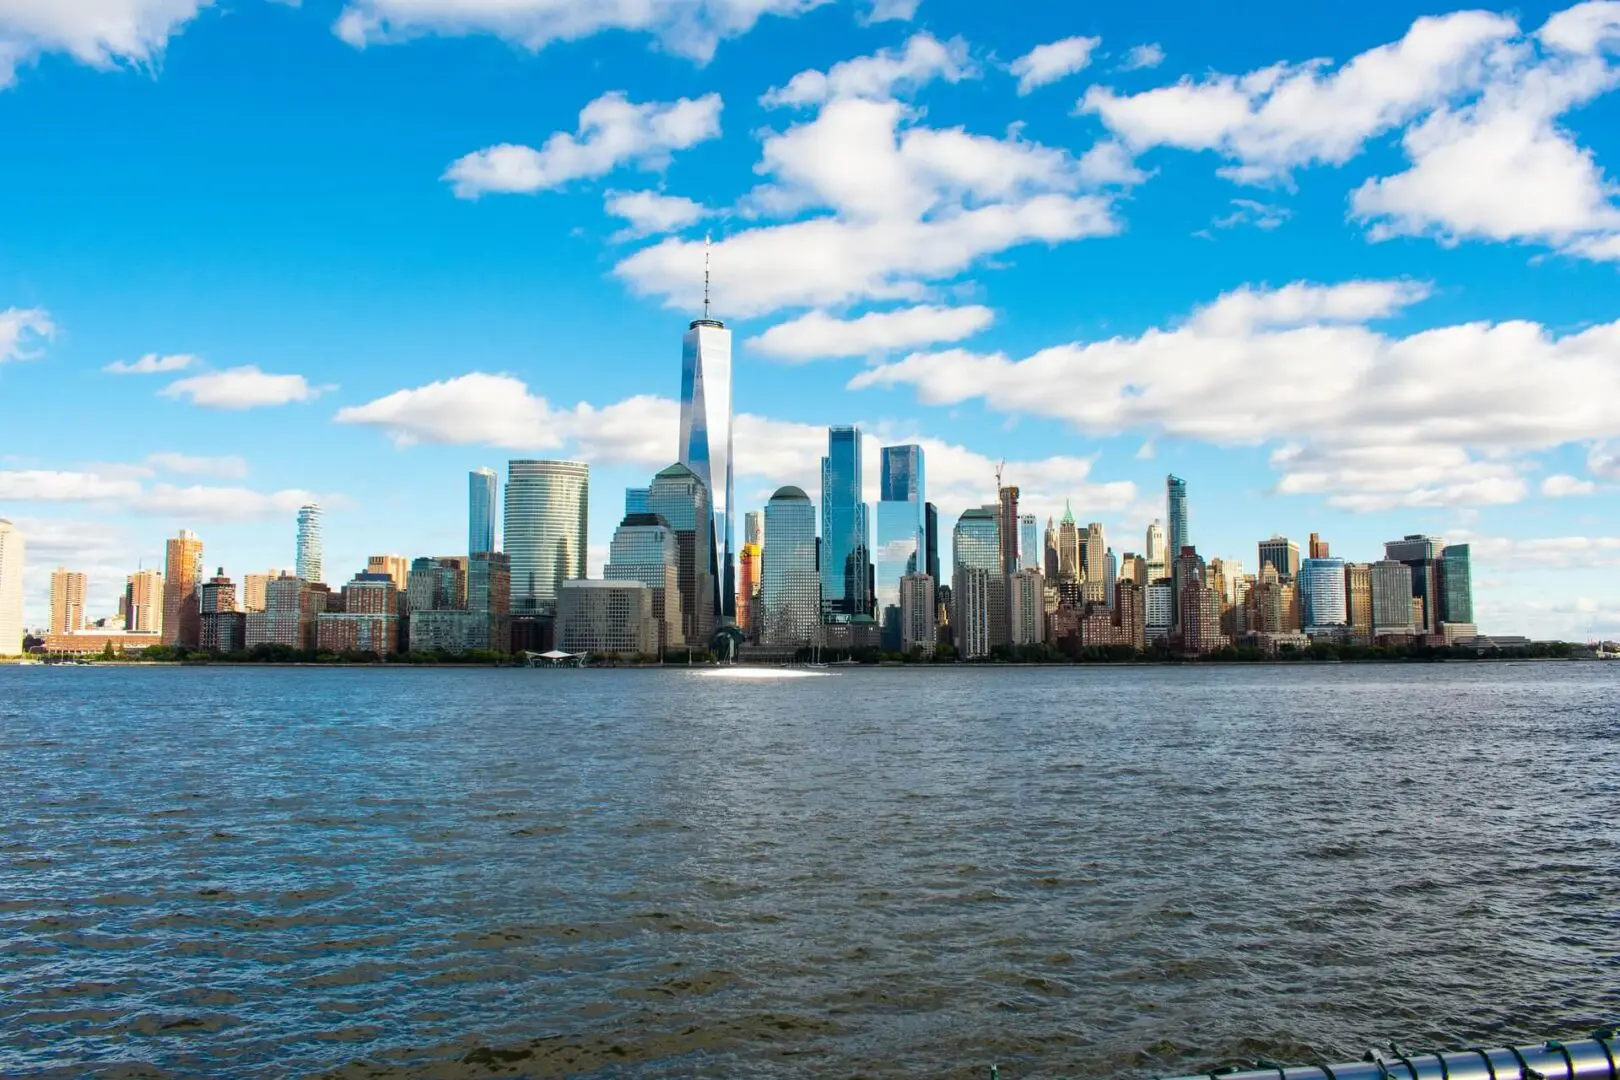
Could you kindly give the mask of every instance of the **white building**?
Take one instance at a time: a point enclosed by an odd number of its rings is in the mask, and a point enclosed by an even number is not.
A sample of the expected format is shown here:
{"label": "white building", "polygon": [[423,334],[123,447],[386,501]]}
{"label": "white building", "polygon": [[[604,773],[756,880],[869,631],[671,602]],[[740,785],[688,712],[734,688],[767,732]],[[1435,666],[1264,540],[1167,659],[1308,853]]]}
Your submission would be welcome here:
{"label": "white building", "polygon": [[23,536],[9,521],[0,518],[0,656],[21,655],[24,635],[23,594],[23,575],[25,555],[25,544]]}

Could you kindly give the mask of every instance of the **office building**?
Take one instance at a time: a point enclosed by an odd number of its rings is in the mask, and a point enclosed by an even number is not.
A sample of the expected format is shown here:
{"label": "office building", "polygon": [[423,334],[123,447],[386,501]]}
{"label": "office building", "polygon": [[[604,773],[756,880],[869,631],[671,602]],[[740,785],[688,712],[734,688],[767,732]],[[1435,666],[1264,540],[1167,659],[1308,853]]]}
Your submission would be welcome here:
{"label": "office building", "polygon": [[714,549],[710,533],[716,520],[710,509],[709,493],[701,478],[687,466],[676,462],[658,473],[649,488],[648,511],[661,518],[674,533],[678,550],[678,583],[683,623],[682,638],[689,647],[708,648],[715,634],[720,605],[715,601],[713,567],[708,558]]}
{"label": "office building", "polygon": [[733,619],[735,614],[733,445],[733,381],[731,333],[721,321],[709,317],[707,296],[704,317],[691,323],[683,339],[680,421],[678,462],[686,466],[704,483],[712,521],[704,531],[710,550],[700,553],[700,562],[705,563],[713,594],[708,603],[715,609],[709,618],[723,622]]}
{"label": "office building", "polygon": [[1423,616],[1416,623],[1414,631],[1425,634],[1438,633],[1443,614],[1440,599],[1440,583],[1442,540],[1419,534],[1412,534],[1385,544],[1386,559],[1401,562],[1411,570],[1412,597],[1422,601]]}
{"label": "office building", "polygon": [[1441,603],[1440,620],[1442,624],[1469,626],[1475,624],[1472,600],[1471,575],[1471,553],[1469,544],[1445,545],[1440,556],[1439,588]]}
{"label": "office building", "polygon": [[768,646],[802,648],[817,644],[822,610],[815,507],[802,489],[786,485],[776,491],[766,505],[764,513],[765,543],[762,558],[763,569],[760,600],[762,609],[761,643]]}
{"label": "office building", "polygon": [[876,540],[874,566],[876,616],[881,628],[883,649],[894,651],[900,649],[902,636],[900,601],[900,582],[908,574],[926,573],[926,551],[927,535],[924,461],[922,447],[914,445],[882,447],[880,465],[880,499],[876,509]]}
{"label": "office building", "polygon": [[[738,592],[736,612],[736,625],[742,629],[747,640],[758,641],[761,611],[759,601],[762,579],[763,545],[758,542],[749,541],[744,543],[738,555]],[[760,536],[763,531],[761,518]]]}
{"label": "office building", "polygon": [[0,656],[22,655],[25,632],[23,578],[26,544],[23,535],[11,521],[0,518]]}
{"label": "office building", "polygon": [[1066,500],[1065,509],[1057,531],[1058,575],[1061,580],[1077,581],[1081,579],[1082,547],[1082,538],[1070,506]]}
{"label": "office building", "polygon": [[[604,580],[637,581],[648,587],[657,634],[657,648],[661,651],[685,646],[685,625],[680,584],[681,548],[676,534],[664,519],[652,513],[628,514],[616,530],[611,542],[608,562],[604,569]],[[744,578],[752,567],[749,555],[750,545],[745,544],[743,550]]]}
{"label": "office building", "polygon": [[[985,625],[989,649],[1011,643],[1008,622],[1007,575],[1002,572],[1003,547],[1001,543],[997,507],[969,508],[960,516],[953,533],[953,562],[957,571],[966,568],[984,570],[989,578],[982,588],[987,600]],[[968,598],[958,596],[958,608],[963,610]],[[953,572],[953,594],[958,580]]]}
{"label": "office building", "polygon": [[1059,564],[1057,530],[1054,519],[1049,515],[1043,538],[1042,558],[1041,567],[1049,583],[1055,583],[1059,576]]}
{"label": "office building", "polygon": [[542,460],[511,460],[504,499],[503,548],[510,560],[512,612],[553,611],[561,582],[585,577],[586,569],[589,498],[589,467],[581,462]]}
{"label": "office building", "polygon": [[498,477],[493,469],[482,467],[469,472],[468,554],[498,551],[496,538],[497,518]]}
{"label": "office building", "polygon": [[[1167,539],[1166,557],[1169,563],[1168,572],[1178,599],[1182,582],[1177,575],[1176,566],[1178,558],[1183,549],[1191,544],[1189,537],[1189,517],[1186,482],[1172,474],[1166,477]],[[1179,626],[1180,608],[1179,599],[1172,609],[1172,614]]]}
{"label": "office building", "polygon": [[1345,565],[1347,615],[1352,644],[1372,645],[1374,634],[1372,607],[1371,566],[1365,563],[1350,563]]}
{"label": "office building", "polygon": [[1036,645],[1044,642],[1046,618],[1043,575],[1038,569],[1030,568],[1016,571],[1008,577],[1009,633],[1011,645]]}
{"label": "office building", "polygon": [[909,653],[918,649],[925,655],[933,655],[938,640],[937,597],[933,578],[924,572],[914,572],[903,576],[900,585],[900,616],[901,630],[900,651]]}
{"label": "office building", "polygon": [[831,427],[828,432],[828,452],[821,462],[822,532],[821,570],[821,591],[824,617],[871,614],[871,599],[867,594],[870,557],[870,544],[866,505],[862,500],[862,435],[857,427]]}
{"label": "office building", "polygon": [[[394,582],[396,593],[403,594],[407,591],[411,561],[402,555],[369,555],[365,573],[373,575],[378,574],[387,576]],[[478,550],[495,550],[493,547]]]}
{"label": "office building", "polygon": [[1019,510],[1020,489],[1016,486],[1003,486],[998,489],[998,511],[997,522],[1001,551],[1001,571],[1003,575],[1009,575],[1019,570],[1019,529],[1021,517]]}
{"label": "office building", "polygon": [[162,644],[198,648],[200,637],[199,589],[203,576],[203,541],[190,530],[180,530],[177,536],[167,540],[164,579],[164,611],[162,623]]}
{"label": "office building", "polygon": [[1414,617],[1413,570],[1408,564],[1392,559],[1387,559],[1371,564],[1369,571],[1373,632],[1374,638],[1387,634],[1407,635],[1415,632]]}
{"label": "office building", "polygon": [[1312,532],[1309,537],[1308,557],[1312,559],[1325,559],[1330,557],[1330,546],[1328,542],[1320,538],[1318,533]]}
{"label": "office building", "polygon": [[127,578],[125,594],[125,630],[134,633],[161,633],[163,610],[163,578],[161,572],[153,570],[139,570]]}
{"label": "office building", "polygon": [[86,624],[85,612],[87,581],[85,574],[58,567],[53,571],[50,581],[50,609],[49,632],[59,633],[82,630]]}
{"label": "office building", "polygon": [[324,581],[323,568],[323,553],[322,510],[317,504],[307,504],[298,510],[297,521],[295,575],[309,582],[319,583]]}
{"label": "office building", "polygon": [[571,653],[630,657],[657,654],[659,635],[653,609],[652,590],[638,580],[580,580],[563,582],[560,590],[557,611],[556,633],[558,650]]}
{"label": "office building", "polygon": [[1301,564],[1298,580],[1298,592],[1302,609],[1302,627],[1305,633],[1314,634],[1343,630],[1349,626],[1348,598],[1345,565],[1342,559],[1326,557],[1312,557]]}
{"label": "office building", "polygon": [[[925,506],[926,538],[926,571],[935,583],[937,599],[941,586],[939,554],[940,546],[940,533],[938,507],[929,501]],[[948,584],[943,587],[948,589]]]}
{"label": "office building", "polygon": [[1018,555],[1019,569],[1034,569],[1042,572],[1044,577],[1044,557],[1038,520],[1035,514],[1024,513],[1020,515],[1018,522]]}
{"label": "office building", "polygon": [[633,514],[642,514],[650,512],[649,507],[650,487],[627,487],[625,491],[624,510],[624,516],[628,517]]}
{"label": "office building", "polygon": [[764,542],[764,519],[762,510],[748,511],[744,516],[744,542],[763,548]]}
{"label": "office building", "polygon": [[210,652],[227,653],[239,651],[245,648],[245,615],[237,609],[236,585],[219,567],[214,577],[200,584],[198,588],[199,616],[199,648]]}
{"label": "office building", "polygon": [[1297,544],[1281,536],[1275,535],[1268,540],[1260,541],[1258,545],[1259,559],[1259,566],[1262,570],[1268,565],[1274,568],[1281,582],[1291,582],[1298,576],[1300,564],[1300,552]]}
{"label": "office building", "polygon": [[316,646],[319,650],[338,654],[349,653],[373,654],[382,658],[397,651],[399,644],[399,591],[393,575],[369,571],[358,573],[342,588],[343,612],[319,612],[316,617]]}

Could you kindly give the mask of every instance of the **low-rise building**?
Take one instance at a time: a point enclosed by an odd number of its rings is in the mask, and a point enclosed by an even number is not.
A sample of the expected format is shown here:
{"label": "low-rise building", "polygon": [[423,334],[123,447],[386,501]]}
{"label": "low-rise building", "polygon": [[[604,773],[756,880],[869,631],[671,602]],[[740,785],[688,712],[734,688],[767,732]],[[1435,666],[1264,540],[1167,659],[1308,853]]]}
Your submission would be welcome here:
{"label": "low-rise building", "polygon": [[560,583],[558,592],[556,633],[558,650],[573,653],[631,655],[657,653],[658,629],[652,607],[652,590],[640,581],[577,579]]}

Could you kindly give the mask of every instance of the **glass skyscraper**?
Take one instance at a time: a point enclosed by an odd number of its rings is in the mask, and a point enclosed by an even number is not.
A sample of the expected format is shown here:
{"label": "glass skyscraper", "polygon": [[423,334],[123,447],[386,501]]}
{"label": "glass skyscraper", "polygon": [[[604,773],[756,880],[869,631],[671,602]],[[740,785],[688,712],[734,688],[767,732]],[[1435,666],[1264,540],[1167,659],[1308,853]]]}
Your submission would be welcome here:
{"label": "glass skyscraper", "polygon": [[734,536],[731,516],[733,511],[732,336],[722,321],[706,318],[693,321],[683,339],[679,460],[700,479],[708,493],[713,522],[707,531],[709,547],[706,553],[715,615],[727,621],[735,618]]}
{"label": "glass skyscraper", "polygon": [[554,609],[561,582],[585,577],[589,492],[589,466],[579,462],[539,460],[511,460],[504,502],[504,547],[510,558],[511,612],[518,613]]}
{"label": "glass skyscraper", "polygon": [[[870,613],[870,599],[867,593],[870,541],[866,505],[861,500],[862,464],[861,433],[856,427],[831,427],[828,433],[828,455],[822,459],[822,519],[821,596],[826,615],[857,615]],[[767,523],[767,551],[769,547],[769,523]]]}
{"label": "glass skyscraper", "polygon": [[779,489],[766,504],[761,599],[763,609],[761,638],[763,645],[796,648],[810,646],[816,641],[821,617],[821,606],[815,507],[802,489],[788,486]]}
{"label": "glass skyscraper", "polygon": [[1442,604],[1440,618],[1443,623],[1474,625],[1471,589],[1471,553],[1469,544],[1447,545],[1441,551],[1440,587]]}
{"label": "glass skyscraper", "polygon": [[625,516],[648,513],[650,489],[645,487],[633,487],[625,489],[625,503],[624,510]]}
{"label": "glass skyscraper", "polygon": [[701,478],[687,466],[676,463],[659,472],[648,489],[647,510],[664,520],[675,534],[678,548],[678,585],[682,601],[683,633],[687,646],[707,648],[716,630],[717,610],[714,600],[714,579],[711,565],[713,516],[710,510],[709,493]]}
{"label": "glass skyscraper", "polygon": [[1002,553],[997,508],[972,508],[963,512],[953,531],[952,623],[959,649],[966,658],[987,655],[990,648],[1008,642],[1007,623],[1006,577],[1002,572]]}
{"label": "glass skyscraper", "polygon": [[1020,516],[1018,537],[1019,543],[1019,569],[1035,569],[1044,572],[1044,554],[1037,515],[1025,513]]}
{"label": "glass skyscraper", "polygon": [[1298,581],[1302,610],[1302,622],[1306,631],[1347,626],[1349,622],[1347,583],[1344,560],[1336,558],[1308,558],[1300,564]]}
{"label": "glass skyscraper", "polygon": [[1186,481],[1173,475],[1168,475],[1166,480],[1168,549],[1166,559],[1172,580],[1173,596],[1172,617],[1179,626],[1180,592],[1183,583],[1177,565],[1183,547],[1191,544],[1189,529]]}
{"label": "glass skyscraper", "polygon": [[323,582],[323,569],[322,510],[318,505],[309,504],[300,508],[297,517],[296,576],[313,583]]}
{"label": "glass skyscraper", "polygon": [[1410,534],[1397,541],[1385,542],[1386,558],[1403,563],[1411,569],[1412,581],[1412,597],[1422,600],[1422,619],[1417,628],[1422,633],[1437,633],[1444,616],[1440,608],[1440,568],[1442,543],[1438,539],[1418,534]]}
{"label": "glass skyscraper", "polygon": [[927,516],[926,511],[924,457],[920,445],[886,446],[881,451],[880,501],[877,506],[875,561],[875,602],[885,650],[899,650],[901,641],[901,581],[907,574],[926,573]]}
{"label": "glass skyscraper", "polygon": [[495,538],[496,528],[498,477],[492,469],[479,468],[469,473],[469,522],[468,555],[497,551]]}
{"label": "glass skyscraper", "polygon": [[658,642],[661,649],[684,645],[684,622],[679,578],[680,548],[677,535],[660,516],[648,513],[626,514],[611,541],[609,560],[603,571],[603,579],[637,581],[651,588],[653,616],[659,627]]}

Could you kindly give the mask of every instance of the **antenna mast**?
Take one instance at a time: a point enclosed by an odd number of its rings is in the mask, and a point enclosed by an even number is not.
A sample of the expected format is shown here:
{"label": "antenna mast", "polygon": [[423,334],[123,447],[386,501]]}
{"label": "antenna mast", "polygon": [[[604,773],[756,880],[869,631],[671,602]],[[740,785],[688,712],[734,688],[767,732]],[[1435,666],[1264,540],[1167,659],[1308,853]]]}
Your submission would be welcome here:
{"label": "antenna mast", "polygon": [[710,262],[710,257],[712,242],[712,234],[706,234],[705,241],[704,280],[704,302],[703,317],[705,321],[710,319],[710,287],[711,283]]}

